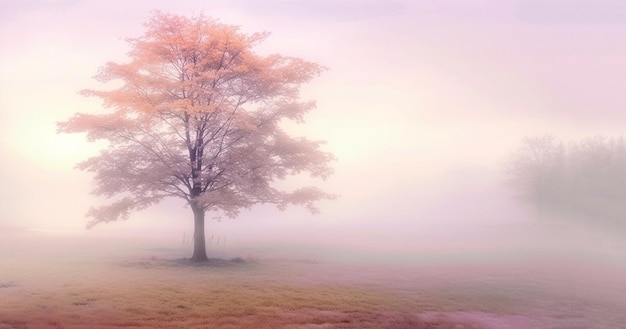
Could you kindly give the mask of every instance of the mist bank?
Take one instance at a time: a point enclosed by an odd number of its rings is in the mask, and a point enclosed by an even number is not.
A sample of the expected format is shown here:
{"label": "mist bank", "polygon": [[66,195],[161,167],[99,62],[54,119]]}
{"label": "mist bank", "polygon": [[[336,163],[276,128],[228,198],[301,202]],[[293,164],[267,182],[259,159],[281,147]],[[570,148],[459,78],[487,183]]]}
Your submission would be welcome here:
{"label": "mist bank", "polygon": [[[313,263],[393,264],[406,265],[490,263],[495,262],[512,263],[535,259],[557,259],[573,261],[598,261],[626,266],[626,244],[623,239],[601,232],[593,232],[580,227],[526,223],[522,224],[476,229],[464,235],[461,227],[453,232],[432,228],[406,236],[398,236],[398,230],[360,232],[350,227],[327,227],[305,232],[293,230],[282,235],[255,235],[251,232],[246,234],[222,231],[221,234],[207,234],[207,251],[210,258],[232,259],[236,257],[263,262],[279,261]],[[124,234],[66,234],[59,232],[40,232],[14,229],[10,230],[2,229],[0,233],[0,259],[9,260],[48,262],[59,262],[104,261],[140,259],[175,259],[190,258],[193,242],[186,236],[160,234],[156,235]]]}

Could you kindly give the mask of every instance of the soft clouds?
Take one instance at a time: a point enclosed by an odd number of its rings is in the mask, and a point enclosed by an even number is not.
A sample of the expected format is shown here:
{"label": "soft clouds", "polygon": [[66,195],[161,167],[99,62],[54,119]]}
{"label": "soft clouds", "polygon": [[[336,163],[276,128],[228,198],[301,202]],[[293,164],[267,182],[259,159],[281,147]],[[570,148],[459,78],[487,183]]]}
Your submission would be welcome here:
{"label": "soft clouds", "polygon": [[0,27],[25,13],[35,11],[64,9],[79,1],[80,0],[23,0],[19,1],[9,0],[0,0],[0,18]]}
{"label": "soft clouds", "polygon": [[594,25],[617,24],[626,24],[626,2],[619,0],[521,0],[515,13],[518,18],[528,23],[543,24],[571,24]]}
{"label": "soft clouds", "polygon": [[308,19],[318,21],[334,20],[343,21],[350,21],[375,17],[390,16],[402,14],[406,8],[405,4],[399,1],[365,0],[358,1],[354,0],[335,0],[301,1],[275,0],[266,1],[244,0],[233,0],[232,4],[243,11],[252,15],[287,17],[295,19]]}

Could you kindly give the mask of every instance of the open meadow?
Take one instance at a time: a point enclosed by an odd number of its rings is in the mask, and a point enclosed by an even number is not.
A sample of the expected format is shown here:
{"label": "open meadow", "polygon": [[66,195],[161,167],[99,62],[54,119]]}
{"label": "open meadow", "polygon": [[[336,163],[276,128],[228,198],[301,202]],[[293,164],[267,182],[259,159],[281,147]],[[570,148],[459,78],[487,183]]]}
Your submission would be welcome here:
{"label": "open meadow", "polygon": [[[5,234],[1,243],[0,284],[0,329],[47,328],[379,328],[521,329],[526,328],[626,328],[626,267],[622,258],[606,253],[559,253],[517,252],[456,255],[451,253],[426,256],[410,261],[343,262],[320,259],[279,256],[246,256],[246,250],[236,250],[243,258],[234,258],[220,250],[221,258],[202,265],[192,265],[183,259],[186,250],[141,248],[141,244],[115,244],[113,240]],[[28,248],[36,238],[38,248]],[[108,250],[97,246],[109,245]]]}
{"label": "open meadow", "polygon": [[0,0],[0,329],[410,329],[626,329],[626,125],[624,83],[626,72],[626,0],[487,0],[483,1],[423,0],[180,0],[174,1]]}

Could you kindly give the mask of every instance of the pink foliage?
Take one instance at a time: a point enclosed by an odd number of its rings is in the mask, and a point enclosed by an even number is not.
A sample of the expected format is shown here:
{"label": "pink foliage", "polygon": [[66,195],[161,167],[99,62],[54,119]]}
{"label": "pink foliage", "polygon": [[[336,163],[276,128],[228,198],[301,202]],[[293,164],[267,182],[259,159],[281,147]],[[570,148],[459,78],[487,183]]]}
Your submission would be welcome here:
{"label": "pink foliage", "polygon": [[59,123],[59,131],[65,133],[86,133],[89,140],[106,140],[109,146],[98,155],[78,164],[77,168],[95,173],[94,193],[115,200],[108,205],[92,209],[88,214],[92,219],[89,225],[126,218],[131,211],[145,208],[167,197],[184,198],[191,206],[204,211],[221,211],[230,216],[235,216],[239,210],[257,203],[273,203],[282,208],[289,204],[303,205],[315,212],[314,201],[334,197],[314,187],[307,187],[291,192],[277,189],[273,183],[295,174],[307,173],[324,179],[333,172],[328,163],[334,159],[333,155],[319,150],[323,142],[291,137],[278,125],[282,119],[303,122],[303,115],[315,107],[314,102],[300,102],[299,86],[319,75],[325,68],[301,59],[278,55],[260,56],[252,49],[267,37],[267,33],[243,34],[237,27],[223,24],[201,15],[189,18],[156,12],[146,24],[147,31],[142,37],[128,40],[132,48],[129,63],[107,63],[95,77],[102,82],[121,80],[124,85],[114,90],[83,90],[82,95],[99,97],[111,111],[101,115],[79,113],[67,121]]}

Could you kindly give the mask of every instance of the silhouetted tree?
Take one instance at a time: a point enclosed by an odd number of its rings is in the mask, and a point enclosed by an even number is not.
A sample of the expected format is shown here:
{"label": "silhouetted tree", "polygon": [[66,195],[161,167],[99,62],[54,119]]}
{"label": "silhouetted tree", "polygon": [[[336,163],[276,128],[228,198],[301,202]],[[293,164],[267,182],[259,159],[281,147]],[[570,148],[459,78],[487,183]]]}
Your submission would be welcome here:
{"label": "silhouetted tree", "polygon": [[615,224],[622,226],[622,222],[626,223],[626,150],[623,138],[609,139],[603,136],[596,136],[577,141],[570,142],[566,148],[562,143],[557,144],[552,136],[524,138],[521,148],[514,152],[504,165],[508,183],[523,201],[534,206],[540,214],[546,213],[561,214],[593,221],[596,225]]}
{"label": "silhouetted tree", "polygon": [[562,175],[565,165],[564,160],[564,149],[563,145],[555,143],[555,137],[548,135],[538,137],[530,137],[524,138],[521,147],[514,153],[510,157],[505,164],[505,170],[507,174],[507,183],[514,188],[520,200],[534,205],[540,215],[559,195],[558,191],[559,183],[563,178]]}

